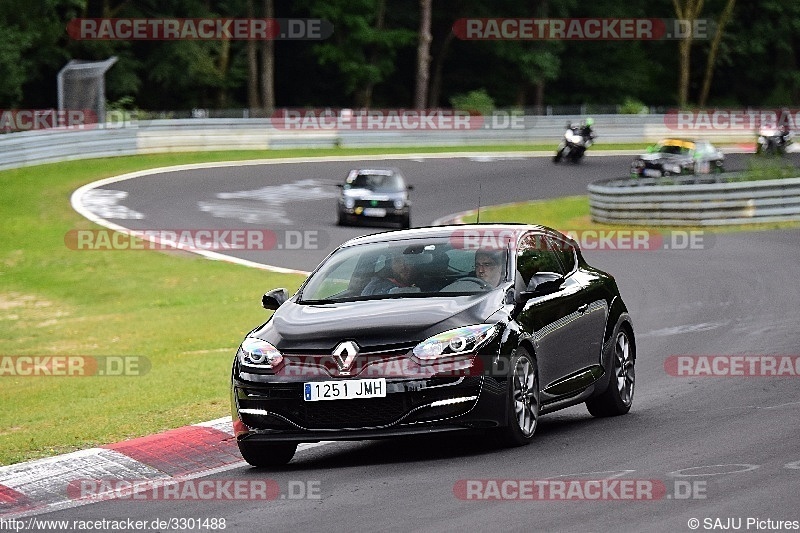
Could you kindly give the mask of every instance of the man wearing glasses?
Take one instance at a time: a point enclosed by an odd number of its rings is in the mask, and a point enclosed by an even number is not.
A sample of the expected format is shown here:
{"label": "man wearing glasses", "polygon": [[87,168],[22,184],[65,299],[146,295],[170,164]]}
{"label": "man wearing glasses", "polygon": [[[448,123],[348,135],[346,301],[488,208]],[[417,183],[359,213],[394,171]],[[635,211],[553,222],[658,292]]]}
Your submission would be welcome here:
{"label": "man wearing glasses", "polygon": [[491,287],[495,287],[499,284],[503,277],[504,270],[504,266],[501,260],[502,253],[480,250],[475,253],[475,275],[486,283]]}

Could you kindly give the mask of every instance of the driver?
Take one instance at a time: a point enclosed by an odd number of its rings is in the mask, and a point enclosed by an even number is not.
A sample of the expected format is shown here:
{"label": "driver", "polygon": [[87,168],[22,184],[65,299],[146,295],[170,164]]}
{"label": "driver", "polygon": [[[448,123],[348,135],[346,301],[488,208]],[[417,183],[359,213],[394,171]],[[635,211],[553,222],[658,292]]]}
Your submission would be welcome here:
{"label": "driver", "polygon": [[501,281],[503,277],[503,270],[502,253],[496,252],[480,250],[475,253],[475,272],[477,277],[485,282],[491,287],[496,287]]}

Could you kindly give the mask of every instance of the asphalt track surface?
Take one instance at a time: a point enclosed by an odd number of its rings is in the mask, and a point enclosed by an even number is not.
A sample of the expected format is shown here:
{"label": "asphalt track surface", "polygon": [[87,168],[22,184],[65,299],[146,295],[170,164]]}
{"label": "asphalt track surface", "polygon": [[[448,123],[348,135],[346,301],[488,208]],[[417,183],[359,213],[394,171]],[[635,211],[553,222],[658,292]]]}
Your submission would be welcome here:
{"label": "asphalt track surface", "polygon": [[[800,483],[800,376],[676,377],[665,370],[665,362],[673,355],[799,355],[798,310],[800,306],[800,229],[709,235],[700,250],[585,250],[587,262],[614,274],[633,318],[637,337],[637,379],[633,408],[627,416],[594,420],[582,405],[544,416],[531,446],[503,450],[477,435],[454,434],[379,441],[329,443],[299,452],[287,467],[270,472],[241,465],[206,478],[220,480],[274,480],[284,496],[271,501],[106,501],[40,516],[44,518],[79,520],[112,519],[226,518],[227,531],[480,531],[691,531],[690,519],[699,519],[699,531],[742,521],[740,530],[763,528],[779,520],[800,521],[797,491]],[[399,167],[414,186],[412,225],[425,225],[444,215],[476,207],[480,181],[482,205],[583,194],[590,181],[623,174],[631,157],[588,157],[583,164],[555,166],[546,158],[396,160],[362,164]],[[129,193],[119,204],[145,215],[143,219],[111,220],[130,228],[251,228],[233,215],[259,205],[254,200],[238,199],[237,209],[202,211],[228,193],[312,180],[332,189],[356,163],[311,163],[196,170],[140,178],[104,187]],[[657,480],[668,494],[653,500],[564,500],[537,501],[465,500],[457,496],[465,480],[543,480],[548,478]],[[327,238],[325,249],[247,253],[246,259],[308,270],[336,244],[370,229],[334,226],[334,196],[283,203],[283,222],[255,221],[254,227],[318,231]],[[290,487],[318,487],[319,498],[291,499]],[[747,155],[730,155],[728,169],[744,168]],[[255,306],[262,292],[271,287],[252,287]]]}

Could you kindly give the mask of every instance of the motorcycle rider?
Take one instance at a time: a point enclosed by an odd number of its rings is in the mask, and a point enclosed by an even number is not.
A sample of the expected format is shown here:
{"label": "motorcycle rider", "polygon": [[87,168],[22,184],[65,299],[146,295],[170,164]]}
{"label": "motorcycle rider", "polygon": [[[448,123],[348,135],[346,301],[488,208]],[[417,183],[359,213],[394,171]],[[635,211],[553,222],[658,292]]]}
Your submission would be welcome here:
{"label": "motorcycle rider", "polygon": [[595,138],[592,128],[593,123],[594,123],[593,119],[589,116],[581,126],[580,134],[586,139],[587,143],[587,148],[591,144],[591,140]]}
{"label": "motorcycle rider", "polygon": [[781,126],[779,132],[779,138],[778,142],[781,149],[781,151],[785,152],[786,147],[791,141],[792,133],[790,128],[788,124],[784,122]]}
{"label": "motorcycle rider", "polygon": [[565,139],[561,142],[553,159],[553,163],[558,163],[565,157],[576,164],[583,156],[586,149],[593,144],[593,140],[595,137],[592,127],[593,123],[593,118],[588,118],[579,125],[574,125],[570,122],[567,122],[566,131],[564,135]]}

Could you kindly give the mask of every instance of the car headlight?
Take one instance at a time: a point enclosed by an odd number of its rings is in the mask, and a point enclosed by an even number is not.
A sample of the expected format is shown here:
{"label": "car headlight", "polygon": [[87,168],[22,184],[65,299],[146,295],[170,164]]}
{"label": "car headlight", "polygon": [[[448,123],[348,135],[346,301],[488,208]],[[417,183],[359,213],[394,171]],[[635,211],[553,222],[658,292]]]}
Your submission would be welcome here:
{"label": "car headlight", "polygon": [[354,208],[355,204],[355,200],[353,198],[349,197],[345,199],[344,204],[347,209],[350,209]]}
{"label": "car headlight", "polygon": [[498,324],[479,324],[454,329],[443,332],[431,337],[420,343],[412,350],[413,355],[423,362],[435,360],[444,357],[450,357],[475,352],[493,338],[500,329]]}
{"label": "car headlight", "polygon": [[242,343],[239,352],[239,361],[243,366],[261,369],[272,369],[278,366],[283,360],[283,356],[274,346],[267,342],[256,338],[246,337]]}
{"label": "car headlight", "polygon": [[395,201],[394,199],[394,207],[399,210],[403,208],[405,204],[404,200],[400,199],[396,199]]}

